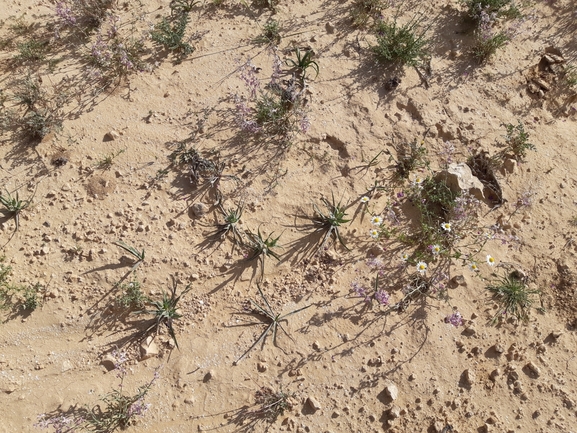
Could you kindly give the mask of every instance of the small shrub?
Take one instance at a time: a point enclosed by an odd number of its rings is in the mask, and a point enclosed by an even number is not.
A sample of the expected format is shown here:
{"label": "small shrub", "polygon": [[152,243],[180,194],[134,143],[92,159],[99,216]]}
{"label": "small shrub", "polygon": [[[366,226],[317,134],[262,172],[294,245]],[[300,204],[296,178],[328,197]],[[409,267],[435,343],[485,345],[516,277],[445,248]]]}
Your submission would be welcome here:
{"label": "small shrub", "polygon": [[57,34],[64,29],[75,31],[85,34],[99,27],[101,23],[105,20],[108,11],[113,8],[117,0],[57,0],[54,12],[57,20],[56,24]]}
{"label": "small shrub", "polygon": [[263,25],[261,34],[256,40],[257,43],[263,43],[277,45],[280,43],[281,39],[280,32],[281,28],[279,22],[275,20],[269,20]]}
{"label": "small shrub", "polygon": [[518,121],[517,125],[509,124],[505,124],[506,132],[505,141],[506,147],[498,154],[501,158],[511,153],[518,161],[525,159],[528,150],[536,150],[535,145],[528,142],[529,138],[529,134],[524,130],[524,124],[520,121]]}
{"label": "small shrub", "polygon": [[568,87],[577,87],[577,66],[573,65],[570,65],[566,68],[565,73],[563,79]]}
{"label": "small shrub", "polygon": [[170,17],[163,17],[150,34],[151,38],[154,42],[175,54],[178,62],[183,60],[187,56],[194,52],[194,47],[184,40],[187,27],[190,21],[190,13],[192,9],[198,2],[194,0],[173,0],[170,4],[171,13]]}
{"label": "small shrub", "polygon": [[429,166],[429,162],[427,158],[427,150],[424,144],[424,139],[420,143],[416,138],[413,142],[405,143],[395,146],[395,148],[397,155],[396,159],[389,150],[384,151],[389,155],[389,162],[395,162],[395,176],[396,180],[405,180],[409,178],[410,173],[415,170]]}
{"label": "small shrub", "polygon": [[42,41],[31,39],[17,44],[16,46],[19,53],[13,58],[21,63],[31,62],[35,62],[44,60],[46,54],[49,50],[49,45],[48,41]]}
{"label": "small shrub", "polygon": [[101,25],[90,49],[90,53],[87,58],[88,64],[94,68],[93,75],[96,79],[101,81],[104,85],[108,85],[115,81],[121,80],[136,72],[142,72],[150,69],[143,59],[145,51],[144,43],[146,38],[146,34],[138,38],[132,37],[137,30],[133,28],[126,29],[121,26],[120,17],[108,12],[106,19]]}
{"label": "small shrub", "polygon": [[488,14],[494,14],[498,17],[503,16],[509,18],[520,18],[521,13],[517,6],[514,4],[514,0],[461,0],[466,7],[468,16],[477,21],[482,20],[483,13]]}
{"label": "small shrub", "polygon": [[532,295],[539,294],[541,291],[534,289],[529,289],[524,281],[516,277],[515,274],[509,274],[498,282],[487,287],[487,290],[492,293],[494,299],[498,302],[499,306],[498,310],[492,319],[493,324],[494,323],[508,314],[513,316],[522,321],[528,321],[529,317],[528,310],[533,303]]}
{"label": "small shrub", "polygon": [[365,27],[371,19],[378,19],[381,15],[382,11],[389,6],[389,0],[356,0],[352,6],[350,12],[350,16],[354,26],[359,27]]}
{"label": "small shrub", "polygon": [[277,5],[278,5],[279,0],[253,0],[252,2],[254,6],[261,8],[268,8],[274,11],[275,10]]}
{"label": "small shrub", "polygon": [[255,413],[255,414],[263,417],[270,422],[274,422],[278,417],[284,414],[285,410],[290,409],[292,406],[290,402],[292,395],[284,392],[282,390],[276,392],[267,387],[261,387],[255,394],[255,403],[259,406]]}
{"label": "small shrub", "polygon": [[42,414],[38,416],[36,427],[47,429],[53,429],[55,433],[89,432],[96,433],[111,433],[118,430],[124,430],[134,422],[136,418],[144,416],[151,405],[145,403],[145,399],[152,386],[158,377],[157,371],[151,380],[138,388],[135,394],[127,393],[124,381],[128,372],[123,364],[128,360],[125,353],[112,352],[116,360],[115,367],[119,372],[120,384],[108,394],[100,397],[100,402],[92,407],[84,406],[65,414],[57,411],[51,414]]}
{"label": "small shrub", "polygon": [[116,300],[116,305],[121,308],[127,310],[133,311],[142,309],[149,300],[149,298],[142,292],[140,283],[135,279],[133,281],[127,284],[120,286],[122,293]]}
{"label": "small shrub", "polygon": [[426,55],[429,41],[425,38],[426,28],[422,30],[420,28],[424,18],[417,15],[404,25],[399,25],[396,16],[392,23],[385,21],[379,21],[376,26],[377,45],[370,47],[378,62],[389,63],[393,63],[410,66],[417,66]]}
{"label": "small shrub", "polygon": [[511,39],[509,35],[504,31],[500,31],[496,33],[491,32],[477,31],[475,38],[475,44],[472,49],[473,56],[477,58],[480,63],[484,63],[497,52],[497,50],[506,45]]}

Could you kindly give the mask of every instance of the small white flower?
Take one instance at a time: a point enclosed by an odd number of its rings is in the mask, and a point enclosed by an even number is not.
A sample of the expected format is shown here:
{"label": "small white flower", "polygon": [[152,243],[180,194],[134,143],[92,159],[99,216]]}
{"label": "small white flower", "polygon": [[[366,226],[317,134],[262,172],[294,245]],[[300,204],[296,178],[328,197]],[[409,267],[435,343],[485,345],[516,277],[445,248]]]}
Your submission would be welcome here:
{"label": "small white flower", "polygon": [[479,270],[479,269],[476,263],[470,263],[469,266],[470,270],[476,272],[480,271]]}
{"label": "small white flower", "polygon": [[427,265],[426,263],[421,261],[417,263],[417,271],[423,274],[425,273],[427,269]]}
{"label": "small white flower", "polygon": [[442,229],[446,231],[446,232],[450,232],[451,230],[451,223],[447,222],[441,224]]}
{"label": "small white flower", "polygon": [[438,245],[436,244],[431,246],[431,251],[433,255],[438,255],[440,253],[441,249],[442,248]]}
{"label": "small white flower", "polygon": [[406,262],[408,260],[409,256],[409,254],[407,253],[403,253],[401,256],[401,260],[404,262]]}
{"label": "small white flower", "polygon": [[362,198],[361,196],[360,202],[364,204],[364,203],[368,203],[370,199],[368,198],[370,197],[364,196]]}
{"label": "small white flower", "polygon": [[379,235],[379,233],[378,229],[374,228],[375,229],[371,229],[369,233],[372,238],[374,239],[378,239]]}
{"label": "small white flower", "polygon": [[412,184],[418,187],[421,187],[424,181],[425,180],[421,177],[417,176],[413,181]]}
{"label": "small white flower", "polygon": [[487,255],[486,257],[486,261],[489,266],[494,266],[495,262],[496,262],[494,258],[490,255]]}
{"label": "small white flower", "polygon": [[381,216],[376,215],[372,217],[371,222],[373,225],[380,226],[382,224],[383,220]]}

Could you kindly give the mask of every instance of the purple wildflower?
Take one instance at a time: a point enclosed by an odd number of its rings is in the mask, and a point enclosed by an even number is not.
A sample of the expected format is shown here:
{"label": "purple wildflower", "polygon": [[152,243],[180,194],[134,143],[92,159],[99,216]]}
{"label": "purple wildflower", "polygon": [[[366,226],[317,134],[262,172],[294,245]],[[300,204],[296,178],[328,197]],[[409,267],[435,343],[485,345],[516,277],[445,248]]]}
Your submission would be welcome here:
{"label": "purple wildflower", "polygon": [[463,318],[460,312],[456,311],[455,312],[445,318],[445,323],[449,323],[456,327],[462,326],[463,324]]}

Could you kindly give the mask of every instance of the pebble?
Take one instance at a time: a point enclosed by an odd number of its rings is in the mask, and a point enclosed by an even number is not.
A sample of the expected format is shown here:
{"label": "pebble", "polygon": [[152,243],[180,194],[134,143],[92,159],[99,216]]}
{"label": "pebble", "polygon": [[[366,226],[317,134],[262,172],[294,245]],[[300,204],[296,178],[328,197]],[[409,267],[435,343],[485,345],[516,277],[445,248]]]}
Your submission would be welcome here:
{"label": "pebble", "polygon": [[108,371],[114,370],[116,367],[116,359],[110,354],[105,354],[101,360],[100,365],[103,365],[107,370]]}
{"label": "pebble", "polygon": [[140,348],[141,356],[140,360],[142,361],[150,358],[155,356],[159,354],[159,349],[152,336],[150,336],[141,344]]}
{"label": "pebble", "polygon": [[200,218],[204,217],[209,210],[208,206],[203,203],[194,203],[191,208],[194,215],[198,218]]}
{"label": "pebble", "polygon": [[401,415],[401,409],[399,406],[395,405],[393,405],[388,411],[390,418],[396,419],[400,417]]}
{"label": "pebble", "polygon": [[211,369],[205,375],[203,379],[203,383],[204,381],[205,383],[213,379],[214,379],[215,375],[215,371]]}
{"label": "pebble", "polygon": [[307,403],[312,409],[316,411],[321,409],[321,406],[319,402],[313,396],[309,396],[306,401]]}
{"label": "pebble", "polygon": [[262,373],[266,371],[268,367],[267,366],[265,363],[260,362],[258,363],[257,364],[257,370]]}
{"label": "pebble", "polygon": [[541,371],[539,367],[532,362],[530,362],[525,365],[525,369],[532,375],[535,377],[539,377],[541,373]]}
{"label": "pebble", "polygon": [[61,371],[64,372],[65,372],[72,369],[73,367],[72,362],[69,360],[65,360],[62,365]]}
{"label": "pebble", "polygon": [[398,389],[396,385],[391,383],[385,387],[385,395],[390,399],[394,401],[395,400],[398,398]]}
{"label": "pebble", "polygon": [[120,135],[116,130],[112,130],[108,132],[104,135],[105,142],[106,141],[112,141],[120,137]]}
{"label": "pebble", "polygon": [[185,397],[184,402],[186,404],[192,405],[196,402],[195,401],[194,397],[191,396],[186,398]]}
{"label": "pebble", "polygon": [[312,345],[312,346],[315,351],[319,351],[320,349],[320,345],[318,341],[314,341]]}
{"label": "pebble", "polygon": [[335,27],[333,23],[329,22],[327,22],[325,26],[325,28],[328,34],[333,34],[335,31]]}
{"label": "pebble", "polygon": [[476,379],[476,375],[474,371],[470,369],[466,369],[463,373],[463,377],[464,383],[467,387],[471,387],[474,383]]}

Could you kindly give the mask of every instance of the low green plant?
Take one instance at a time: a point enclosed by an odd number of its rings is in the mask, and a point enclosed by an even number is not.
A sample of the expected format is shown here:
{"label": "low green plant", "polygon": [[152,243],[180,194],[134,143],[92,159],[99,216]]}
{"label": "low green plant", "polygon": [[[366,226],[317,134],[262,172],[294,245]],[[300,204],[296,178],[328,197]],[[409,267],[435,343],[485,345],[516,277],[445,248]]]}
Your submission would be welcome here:
{"label": "low green plant", "polygon": [[238,225],[242,216],[243,208],[243,204],[239,204],[235,209],[226,209],[219,203],[219,208],[224,219],[224,223],[217,224],[217,236],[223,239],[230,234],[235,245],[243,245],[243,233]]}
{"label": "low green plant", "polygon": [[507,44],[511,39],[509,35],[504,31],[500,31],[496,33],[491,33],[480,31],[476,33],[475,40],[475,44],[472,49],[473,56],[481,63],[485,62],[497,52],[501,48]]}
{"label": "low green plant", "polygon": [[57,432],[64,433],[82,432],[101,433],[111,433],[119,430],[123,430],[132,425],[136,418],[144,416],[150,405],[145,403],[145,399],[152,386],[159,376],[157,371],[151,380],[138,388],[135,394],[127,393],[124,381],[128,371],[123,364],[128,360],[126,354],[115,351],[111,354],[115,359],[115,368],[119,371],[117,375],[120,379],[120,384],[109,393],[99,398],[99,402],[94,407],[84,406],[78,408],[74,407],[71,411],[64,413],[58,411],[38,415],[37,427],[47,429],[53,429]]}
{"label": "low green plant", "polygon": [[536,289],[530,289],[522,279],[516,277],[513,272],[497,282],[486,287],[487,290],[493,295],[493,299],[497,301],[499,307],[496,313],[490,321],[494,323],[508,315],[511,315],[522,321],[528,321],[529,317],[529,309],[533,303],[533,296],[541,293]]}
{"label": "low green plant", "polygon": [[415,139],[411,142],[405,142],[394,147],[397,154],[396,159],[389,149],[385,150],[384,152],[389,155],[389,162],[395,162],[395,174],[394,178],[397,180],[403,181],[409,178],[410,173],[418,169],[429,167],[429,162],[427,158],[427,150],[424,144],[424,140],[419,141]]}
{"label": "low green plant", "polygon": [[295,50],[296,59],[287,59],[286,62],[287,65],[292,66],[297,69],[303,81],[305,80],[306,74],[307,69],[312,68],[316,72],[315,79],[319,73],[319,67],[317,62],[313,60],[314,53],[312,50],[308,49],[303,52],[297,47]]}
{"label": "low green plant", "polygon": [[418,66],[427,55],[427,47],[429,43],[428,39],[425,37],[427,28],[421,29],[424,17],[420,15],[415,15],[411,20],[402,25],[398,24],[397,17],[393,19],[392,23],[384,20],[378,22],[376,26],[376,31],[377,45],[370,47],[378,62],[389,63],[411,66]]}
{"label": "low green plant", "polygon": [[104,156],[97,162],[96,167],[104,170],[108,170],[112,167],[115,158],[126,151],[126,149],[121,149],[116,152],[111,153]]}
{"label": "low green plant", "polygon": [[140,310],[144,308],[149,299],[141,290],[141,284],[135,279],[127,284],[120,285],[120,289],[122,293],[116,300],[115,302],[117,306],[123,309],[132,311],[136,310]]}
{"label": "low green plant", "polygon": [[25,311],[34,311],[41,303],[41,299],[39,298],[39,294],[44,288],[39,282],[31,286],[26,286],[22,291],[22,298],[20,302],[20,308]]}
{"label": "low green plant", "polygon": [[326,211],[321,210],[316,204],[313,204],[315,214],[312,219],[313,225],[316,229],[317,232],[322,232],[323,234],[320,242],[315,250],[317,252],[323,249],[328,241],[331,237],[338,241],[346,250],[349,250],[344,241],[339,231],[339,230],[342,225],[351,221],[350,219],[346,219],[346,215],[347,205],[343,205],[340,200],[337,204],[333,194],[330,202],[324,197],[321,199],[326,208]]}
{"label": "low green plant", "polygon": [[151,39],[157,44],[162,46],[176,55],[178,61],[180,61],[187,56],[194,52],[194,47],[184,40],[186,30],[190,20],[188,12],[179,14],[177,17],[171,19],[163,17],[151,33]]}
{"label": "low green plant", "polygon": [[139,251],[135,248],[131,246],[128,245],[122,241],[118,240],[120,241],[115,242],[114,244],[120,247],[127,252],[133,256],[136,260],[135,264],[133,266],[132,270],[136,269],[137,266],[144,261],[145,257],[145,250]]}
{"label": "low green plant", "polygon": [[249,251],[248,260],[258,259],[261,267],[261,280],[264,276],[265,258],[267,257],[271,257],[279,261],[280,257],[278,253],[274,251],[275,248],[279,248],[278,241],[281,235],[274,238],[272,233],[265,238],[262,235],[259,228],[256,234],[247,229],[246,236],[247,240],[245,244]]}
{"label": "low green plant", "polygon": [[31,204],[31,200],[20,200],[19,196],[17,191],[14,197],[7,190],[5,195],[0,195],[0,203],[3,205],[4,209],[0,209],[0,212],[15,219],[16,230],[20,229],[19,228],[19,216],[22,210],[24,210]]}
{"label": "low green plant", "polygon": [[577,87],[577,66],[573,65],[568,65],[564,73],[563,79],[567,86],[570,87]]}
{"label": "low green plant", "polygon": [[359,27],[365,27],[371,19],[378,19],[381,15],[382,11],[389,6],[389,0],[356,0],[353,4],[350,10],[350,16],[354,26]]}
{"label": "low green plant", "polygon": [[192,289],[190,284],[179,294],[177,296],[177,285],[175,281],[173,281],[173,286],[171,289],[170,293],[163,292],[162,299],[148,303],[154,308],[136,312],[140,314],[149,314],[154,316],[152,324],[145,330],[144,335],[146,336],[152,333],[158,334],[161,328],[165,326],[168,330],[170,336],[173,340],[177,348],[179,348],[174,329],[173,322],[181,318],[182,317],[177,306],[180,299]]}
{"label": "low green plant", "polygon": [[[449,221],[456,205],[456,200],[459,196],[458,192],[453,192],[441,178],[428,177],[420,182],[415,181],[410,193],[409,197],[420,213],[419,220],[419,229],[415,231],[410,235],[402,235],[400,240],[409,244],[416,245],[421,254],[431,245],[443,245],[447,250],[451,247],[455,232],[451,233]],[[449,224],[445,229],[444,224]]]}
{"label": "low green plant", "polygon": [[259,406],[256,410],[254,414],[263,417],[269,422],[273,422],[280,416],[284,414],[284,412],[292,407],[290,400],[294,395],[281,391],[275,391],[268,387],[261,387],[255,394],[255,403]]}
{"label": "low green plant", "polygon": [[279,44],[281,40],[280,32],[281,28],[279,22],[275,20],[269,20],[262,26],[262,31],[260,36],[256,38],[256,43],[263,43],[275,45]]}
{"label": "low green plant", "polygon": [[267,335],[270,331],[272,334],[273,343],[277,348],[277,332],[279,328],[292,340],[294,340],[282,325],[282,322],[288,322],[287,317],[295,314],[309,307],[310,305],[292,311],[284,315],[274,312],[263,292],[259,285],[257,284],[258,292],[264,303],[262,305],[251,299],[250,302],[251,308],[250,306],[246,312],[236,314],[251,315],[255,315],[259,318],[260,322],[250,323],[241,326],[250,326],[250,325],[263,323],[267,326],[255,341],[234,363],[236,365],[255,347],[261,342],[264,344]]}
{"label": "low green plant", "polygon": [[506,129],[505,142],[505,148],[498,154],[503,157],[506,155],[511,154],[519,161],[525,158],[528,150],[536,150],[536,146],[528,141],[529,139],[529,133],[525,131],[524,125],[519,119],[517,125],[509,124],[504,125]]}
{"label": "low green plant", "polygon": [[46,55],[49,50],[49,45],[48,41],[39,41],[35,39],[31,39],[17,44],[16,46],[19,53],[13,58],[20,63],[32,62],[36,62],[44,60]]}
{"label": "low green plant", "polygon": [[279,0],[252,0],[253,5],[257,7],[264,8],[268,8],[274,11],[275,10],[277,5],[278,5]]}
{"label": "low green plant", "polygon": [[482,13],[489,14],[494,14],[498,17],[517,18],[521,17],[521,13],[518,7],[515,5],[514,0],[461,0],[467,9],[467,13],[469,17],[475,20],[482,20]]}
{"label": "low green plant", "polygon": [[[62,81],[49,92],[41,86],[41,77],[29,72],[15,80],[13,94],[11,98],[6,95],[6,99],[15,101],[16,106],[9,109],[0,110],[1,123],[8,130],[19,131],[23,138],[27,138],[38,141],[62,125],[63,115],[62,108],[68,101],[68,93]],[[15,108],[22,105],[22,109]]]}

